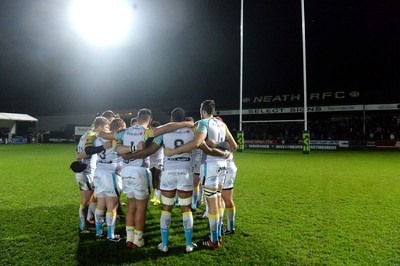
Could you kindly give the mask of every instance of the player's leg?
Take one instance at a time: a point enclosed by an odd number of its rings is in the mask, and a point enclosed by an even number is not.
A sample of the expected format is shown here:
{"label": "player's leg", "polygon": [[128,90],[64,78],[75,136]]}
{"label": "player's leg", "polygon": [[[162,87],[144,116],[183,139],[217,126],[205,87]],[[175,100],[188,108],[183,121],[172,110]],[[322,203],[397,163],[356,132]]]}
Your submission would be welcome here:
{"label": "player's leg", "polygon": [[163,252],[167,252],[168,251],[168,247],[169,231],[171,223],[171,215],[174,204],[174,199],[176,191],[175,189],[173,190],[162,190],[161,192],[162,204],[162,210],[160,218],[160,226],[162,241],[158,246],[158,249]]}
{"label": "player's leg", "polygon": [[126,234],[127,238],[126,239],[127,247],[130,248],[134,248],[133,245],[134,238],[135,222],[134,218],[136,213],[136,200],[133,195],[134,194],[127,193],[126,194],[128,201],[128,207],[127,207],[125,220],[126,226]]}
{"label": "player's leg", "polygon": [[158,245],[158,249],[163,252],[168,252],[168,246],[169,232],[171,221],[171,214],[175,201],[176,192],[177,184],[177,179],[174,171],[167,171],[162,171],[160,178],[160,183],[163,190],[161,190],[162,206],[162,212],[160,218],[160,229],[162,238],[162,242]]}
{"label": "player's leg", "polygon": [[197,203],[197,207],[201,207],[204,203],[204,193],[203,186],[201,181],[200,179],[199,188],[199,195]]}
{"label": "player's leg", "polygon": [[234,202],[233,197],[234,185],[235,177],[236,179],[237,168],[234,163],[232,159],[231,161],[228,161],[227,175],[226,178],[222,192],[223,202],[224,200],[225,205],[225,209],[227,220],[227,225],[225,231],[224,229],[224,234],[231,234],[235,232],[235,221],[236,211]]}
{"label": "player's leg", "polygon": [[226,168],[221,167],[219,171],[218,172],[218,181],[219,179],[217,194],[218,201],[217,199],[219,214],[218,232],[218,236],[220,243],[222,240],[222,231],[224,212],[225,208],[224,203],[222,197],[222,188],[223,188],[226,177]]}
{"label": "player's leg", "polygon": [[132,180],[136,170],[131,167],[126,167],[121,170],[122,184],[122,189],[126,196],[128,201],[127,208],[125,215],[126,233],[126,246],[129,248],[136,248],[133,244],[134,238],[134,233],[135,225],[134,218],[136,211],[136,201],[134,195],[134,186]]}
{"label": "player's leg", "polygon": [[147,206],[149,198],[149,194],[148,187],[150,182],[151,174],[150,170],[146,168],[139,167],[135,169],[137,177],[134,179],[134,183],[133,185],[136,211],[134,215],[134,227],[135,225],[133,243],[136,247],[142,247],[145,243],[143,237],[144,227],[146,219],[146,214]]}
{"label": "player's leg", "polygon": [[119,197],[121,189],[120,180],[121,182],[121,177],[113,172],[108,172],[106,178],[104,178],[104,183],[106,188],[105,195],[105,200],[107,212],[106,214],[107,234],[107,239],[114,242],[119,242],[121,239],[119,235],[115,235],[115,227],[117,214],[117,210],[119,205]]}
{"label": "player's leg", "polygon": [[200,178],[199,173],[193,173],[193,183],[194,185],[192,199],[192,207],[195,211],[197,208],[197,203],[199,199],[199,188]]}
{"label": "player's leg", "polygon": [[79,209],[79,216],[80,220],[79,231],[81,233],[90,233],[87,229],[87,218],[89,207],[90,200],[94,192],[93,181],[93,180],[90,175],[86,175],[82,173],[77,173],[75,176],[78,185],[80,190],[81,200],[80,206]]}
{"label": "player's leg", "polygon": [[105,199],[106,201],[107,211],[106,215],[107,231],[107,237],[110,241],[119,242],[121,238],[115,234],[116,217],[118,205],[119,203],[119,199],[117,195],[113,196],[106,195]]}
{"label": "player's leg", "polygon": [[231,189],[223,189],[222,194],[223,199],[225,204],[225,211],[227,219],[227,223],[226,228],[223,233],[226,234],[231,234],[235,232],[235,218],[236,212],[235,205],[233,199],[233,188]]}
{"label": "player's leg", "polygon": [[148,200],[148,198],[144,199],[136,199],[136,211],[134,219],[135,226],[134,233],[134,239],[133,243],[140,247],[144,245],[143,235],[145,222],[146,220],[146,212]]}
{"label": "player's leg", "polygon": [[86,185],[84,186],[86,187],[90,190],[93,190],[93,192],[91,196],[87,213],[86,220],[91,224],[95,224],[95,211],[97,203],[96,192],[94,188],[94,186],[93,175],[89,174],[84,174],[83,177],[85,181],[84,181]]}
{"label": "player's leg", "polygon": [[208,216],[209,222],[210,234],[209,238],[202,241],[202,245],[214,248],[218,248],[220,244],[219,242],[218,235],[219,212],[218,205],[218,197],[217,193],[218,185],[218,177],[217,173],[219,169],[217,164],[213,162],[214,163],[207,163],[206,165],[202,165],[201,170],[201,175],[204,176],[203,184],[204,194],[205,194],[208,207]]}
{"label": "player's leg", "polygon": [[214,246],[219,244],[218,233],[218,229],[219,215],[217,199],[217,192],[215,188],[204,187],[204,191],[206,198],[208,208],[208,212],[207,214],[209,222],[210,234],[210,240]]}
{"label": "player's leg", "polygon": [[197,203],[197,207],[199,207],[203,205],[205,201],[205,210],[196,217],[199,219],[203,219],[207,218],[208,212],[208,208],[207,201],[204,200],[204,192],[203,187],[204,177],[201,176],[203,175],[199,175],[200,180],[199,185],[199,198]]}
{"label": "player's leg", "polygon": [[219,241],[221,242],[222,240],[222,235],[223,229],[222,231],[224,213],[224,202],[223,204],[221,189],[222,191],[222,186],[218,188],[217,195],[217,200],[219,215],[218,227],[217,232]]}
{"label": "player's leg", "polygon": [[90,232],[87,230],[87,214],[88,212],[90,199],[93,193],[93,190],[80,190],[81,197],[81,201],[79,211],[80,223],[79,227],[79,231],[82,233],[86,233]]}
{"label": "player's leg", "polygon": [[101,167],[97,167],[93,180],[94,180],[94,185],[96,189],[95,191],[97,200],[97,203],[95,211],[95,219],[96,233],[96,237],[101,238],[103,237],[103,225],[105,221],[105,216],[106,204],[104,191],[106,191],[106,184],[105,179],[107,176],[107,171],[102,170]]}
{"label": "player's leg", "polygon": [[156,206],[161,204],[161,196],[160,185],[160,181],[161,169],[155,167],[153,173],[152,171],[152,176],[154,176],[154,192],[155,198],[154,205]]}
{"label": "player's leg", "polygon": [[105,212],[106,204],[105,197],[104,193],[97,193],[97,204],[95,212],[95,217],[96,233],[96,237],[100,238],[103,237],[103,230],[102,228],[105,221]]}
{"label": "player's leg", "polygon": [[178,175],[177,185],[178,193],[180,200],[180,205],[182,214],[182,218],[185,236],[186,252],[192,252],[194,247],[196,247],[196,244],[192,243],[193,225],[193,217],[191,209],[192,201],[193,188],[194,184],[192,171],[189,168],[185,171],[178,171],[183,174]]}
{"label": "player's leg", "polygon": [[154,201],[155,203],[157,198],[156,195],[156,189],[157,191],[156,182],[156,176],[155,172],[156,168],[153,165],[153,163],[151,163],[150,169],[152,176],[151,180],[151,184],[153,189],[153,196],[151,200],[150,201],[154,203]]}
{"label": "player's leg", "polygon": [[87,221],[91,224],[95,224],[95,212],[97,204],[97,200],[96,193],[95,190],[90,200],[89,206],[88,209],[87,218],[86,216]]}
{"label": "player's leg", "polygon": [[192,242],[193,226],[193,217],[191,209],[191,206],[192,192],[183,191],[179,191],[179,196],[181,204],[180,208],[181,208],[183,226],[184,228],[185,239],[186,251],[188,252],[192,252],[194,247],[198,246]]}

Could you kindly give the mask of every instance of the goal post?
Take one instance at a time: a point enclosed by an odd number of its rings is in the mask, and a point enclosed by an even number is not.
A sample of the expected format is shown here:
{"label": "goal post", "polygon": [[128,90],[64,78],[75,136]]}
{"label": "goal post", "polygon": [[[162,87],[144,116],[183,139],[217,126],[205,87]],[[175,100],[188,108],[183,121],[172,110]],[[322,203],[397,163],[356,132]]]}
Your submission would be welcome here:
{"label": "goal post", "polygon": [[243,113],[243,52],[243,44],[244,28],[243,24],[244,18],[243,16],[244,0],[241,0],[240,21],[240,94],[239,117],[239,130],[237,135],[238,143],[238,151],[244,151],[244,133],[242,129],[242,123],[259,122],[303,122],[304,124],[304,129],[302,135],[303,154],[310,154],[310,133],[307,127],[308,120],[307,115],[307,83],[306,60],[306,33],[305,26],[306,28],[305,17],[305,10],[304,1],[306,0],[301,0],[301,19],[302,45],[303,67],[303,79],[304,115],[304,119],[300,120],[275,120],[253,121],[243,121],[242,117]]}

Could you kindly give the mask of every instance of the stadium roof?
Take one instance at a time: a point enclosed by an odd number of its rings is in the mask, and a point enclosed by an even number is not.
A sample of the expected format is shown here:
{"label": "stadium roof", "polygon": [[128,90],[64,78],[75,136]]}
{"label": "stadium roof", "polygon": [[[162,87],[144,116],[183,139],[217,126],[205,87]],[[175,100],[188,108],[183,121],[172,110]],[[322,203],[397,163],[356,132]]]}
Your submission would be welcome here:
{"label": "stadium roof", "polygon": [[0,113],[0,120],[4,120],[21,121],[37,121],[39,120],[31,116],[26,114],[12,113]]}

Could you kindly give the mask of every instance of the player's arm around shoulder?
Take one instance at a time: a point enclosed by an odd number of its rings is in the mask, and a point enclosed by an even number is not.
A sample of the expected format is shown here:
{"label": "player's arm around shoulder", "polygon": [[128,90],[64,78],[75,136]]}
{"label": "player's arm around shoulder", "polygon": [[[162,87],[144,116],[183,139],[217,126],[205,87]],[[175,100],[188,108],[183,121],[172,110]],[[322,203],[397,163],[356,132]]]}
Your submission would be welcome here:
{"label": "player's arm around shoulder", "polygon": [[[115,149],[115,150],[118,154],[122,156],[123,155],[136,152],[137,151],[142,150],[144,147],[144,141],[140,141],[139,143],[133,143],[129,146],[125,145],[123,145],[123,139],[126,131],[120,130],[115,133],[116,140],[117,139],[118,139],[118,143]],[[148,135],[152,135],[151,130],[147,128],[146,127],[144,134],[145,135],[144,137],[145,139],[148,138]]]}
{"label": "player's arm around shoulder", "polygon": [[123,154],[121,155],[124,160],[134,160],[147,157],[156,152],[161,148],[161,146],[155,142],[152,142],[149,147],[146,148],[142,150],[137,151],[133,153],[129,153]]}
{"label": "player's arm around shoulder", "polygon": [[131,152],[131,146],[124,146],[123,143],[123,139],[127,131],[127,129],[123,129],[113,132],[101,132],[101,136],[105,135],[106,133],[106,137],[111,137],[112,134],[113,140],[117,141],[113,146],[116,152],[120,155]]}
{"label": "player's arm around shoulder", "polygon": [[122,156],[122,155],[135,152],[143,149],[144,147],[144,146],[143,142],[140,142],[136,145],[133,144],[130,146],[123,145],[122,140],[119,140],[117,145],[115,146],[115,150],[118,154]]}
{"label": "player's arm around shoulder", "polygon": [[112,147],[112,143],[111,141],[107,141],[103,143],[103,144],[99,146],[95,146],[95,141],[97,137],[96,133],[92,132],[93,133],[88,134],[85,144],[84,153],[87,155],[92,155],[98,153],[99,153],[107,149]]}
{"label": "player's arm around shoulder", "polygon": [[86,159],[90,157],[89,154],[88,156],[84,150],[80,152],[77,151],[75,154],[75,157],[77,160],[82,159]]}
{"label": "player's arm around shoulder", "polygon": [[205,139],[206,138],[206,134],[204,132],[198,131],[197,131],[194,136],[193,140],[184,144],[184,145],[178,147],[174,149],[164,149],[164,155],[166,156],[170,156],[181,153],[188,152],[199,147]]}
{"label": "player's arm around shoulder", "polygon": [[224,151],[217,148],[208,146],[206,142],[204,140],[199,147],[200,149],[208,155],[227,158],[230,154],[230,152],[228,151]]}
{"label": "player's arm around shoulder", "polygon": [[107,131],[102,131],[98,133],[98,136],[105,139],[110,140],[117,140],[116,135],[119,131],[123,131],[124,130],[119,130],[115,132]]}
{"label": "player's arm around shoulder", "polygon": [[230,145],[231,151],[236,151],[237,149],[237,144],[231,133],[227,127],[226,126],[225,124],[226,130],[226,139],[229,143]]}
{"label": "player's arm around shoulder", "polygon": [[185,121],[181,122],[170,122],[166,124],[160,126],[153,129],[152,129],[154,137],[170,132],[174,131],[180,128],[187,127],[192,128],[194,125],[193,121]]}

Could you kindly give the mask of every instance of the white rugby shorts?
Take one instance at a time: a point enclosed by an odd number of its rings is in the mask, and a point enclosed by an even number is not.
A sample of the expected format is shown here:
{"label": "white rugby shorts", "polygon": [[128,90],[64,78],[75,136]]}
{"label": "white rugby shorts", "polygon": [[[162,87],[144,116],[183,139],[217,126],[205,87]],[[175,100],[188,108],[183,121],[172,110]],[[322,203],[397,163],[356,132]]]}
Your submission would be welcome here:
{"label": "white rugby shorts", "polygon": [[76,181],[81,191],[87,191],[94,190],[93,177],[92,175],[88,174],[80,173],[76,173],[75,175]]}
{"label": "white rugby shorts", "polygon": [[215,189],[217,191],[218,187],[222,187],[224,183],[226,175],[226,170],[227,164],[226,160],[216,160],[218,161],[213,161],[207,162],[201,165],[200,172],[200,176],[202,184],[204,188]]}
{"label": "white rugby shorts", "polygon": [[126,194],[127,198],[134,198],[139,200],[143,200],[149,198],[149,187],[150,185],[151,173],[149,169],[144,167],[128,166],[123,168],[121,172],[122,180],[122,187],[123,185],[122,191]]}
{"label": "white rugby shorts", "polygon": [[119,197],[120,193],[122,189],[122,177],[117,174],[116,173],[106,169],[101,169],[97,167],[94,177],[94,184],[96,189],[96,193],[97,197],[103,197],[105,196],[110,197]]}
{"label": "white rugby shorts", "polygon": [[190,168],[176,169],[168,170],[164,170],[161,175],[160,180],[160,190],[173,191],[173,190],[188,191],[193,191],[193,176],[192,172],[191,167]]}
{"label": "white rugby shorts", "polygon": [[150,160],[150,164],[149,169],[155,168],[159,170],[162,170],[163,166],[163,160],[159,160],[153,161],[155,160]]}
{"label": "white rugby shorts", "polygon": [[233,160],[228,160],[227,164],[227,168],[225,181],[224,184],[223,189],[229,189],[233,188],[235,179],[236,178],[237,168]]}

